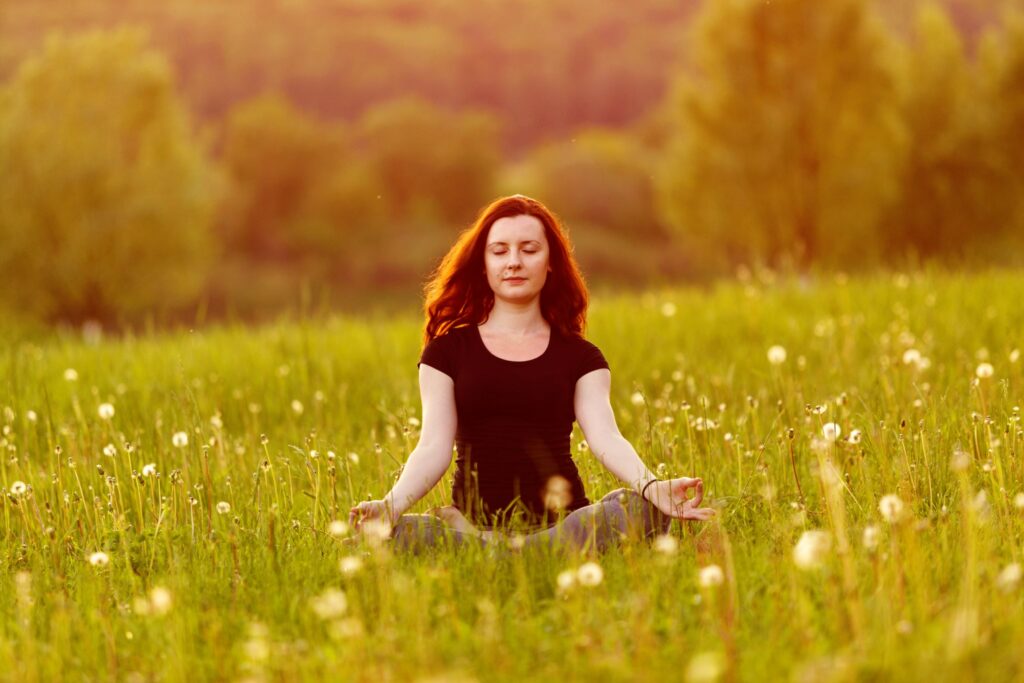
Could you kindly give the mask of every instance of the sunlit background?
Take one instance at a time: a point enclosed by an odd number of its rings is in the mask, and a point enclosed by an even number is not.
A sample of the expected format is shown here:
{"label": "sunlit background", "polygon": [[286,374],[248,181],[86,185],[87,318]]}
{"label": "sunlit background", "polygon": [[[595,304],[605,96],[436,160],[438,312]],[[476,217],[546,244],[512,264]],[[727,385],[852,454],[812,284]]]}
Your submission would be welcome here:
{"label": "sunlit background", "polygon": [[790,271],[898,268],[933,263],[956,269],[1020,265],[1024,242],[1024,18],[1019,3],[1006,1],[711,0],[520,0],[513,2],[438,0],[63,1],[4,0],[0,13],[0,306],[12,320],[111,326],[261,319],[291,310],[353,310],[417,306],[423,283],[455,237],[493,197],[518,192],[536,196],[564,218],[589,282],[597,289],[638,288],[668,282],[703,282],[765,266]]}

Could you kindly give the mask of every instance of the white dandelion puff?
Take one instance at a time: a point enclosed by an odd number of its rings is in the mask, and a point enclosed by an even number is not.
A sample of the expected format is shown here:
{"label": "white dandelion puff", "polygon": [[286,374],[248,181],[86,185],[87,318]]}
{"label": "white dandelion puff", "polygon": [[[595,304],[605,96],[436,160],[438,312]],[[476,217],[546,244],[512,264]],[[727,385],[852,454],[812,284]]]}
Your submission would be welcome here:
{"label": "white dandelion puff", "polygon": [[349,531],[349,526],[344,520],[332,520],[328,526],[328,532],[333,536],[338,537],[346,535]]}
{"label": "white dandelion puff", "polygon": [[20,480],[16,480],[11,484],[10,488],[10,492],[12,496],[17,497],[21,497],[28,491],[28,487],[26,483]]}
{"label": "white dandelion puff", "polygon": [[576,572],[571,569],[566,569],[559,573],[556,578],[556,583],[559,590],[563,592],[572,589],[576,583]]}
{"label": "white dandelion puff", "polygon": [[862,439],[862,432],[858,429],[852,429],[847,439],[848,443],[855,445],[861,443]]}
{"label": "white dandelion puff", "polygon": [[669,534],[660,534],[654,539],[653,546],[656,551],[661,554],[670,556],[676,554],[678,550],[678,540],[673,536]]}
{"label": "white dandelion puff", "polygon": [[896,494],[887,494],[880,499],[878,506],[879,511],[883,519],[888,523],[892,524],[898,522],[902,518],[904,511],[904,503]]}
{"label": "white dandelion puff", "polygon": [[178,448],[183,448],[187,446],[189,442],[189,439],[187,433],[183,431],[179,431],[174,433],[172,437],[172,445]]}
{"label": "white dandelion puff", "polygon": [[79,376],[77,371],[73,368],[67,368],[63,374],[64,379],[69,382],[74,382],[78,380]]}
{"label": "white dandelion puff", "polygon": [[864,528],[862,538],[862,542],[865,549],[869,552],[874,552],[877,548],[879,544],[880,534],[880,529],[876,526],[872,525]]}
{"label": "white dandelion puff", "polygon": [[97,551],[89,554],[88,560],[91,565],[95,567],[103,567],[109,564],[109,556],[104,551]]}
{"label": "white dandelion puff", "polygon": [[163,615],[170,611],[173,604],[173,598],[171,592],[166,588],[162,586],[154,586],[149,593],[149,606],[152,612],[157,615]]}
{"label": "white dandelion puff", "polygon": [[643,405],[646,402],[642,393],[637,391],[631,395],[630,400],[633,405],[638,407]]}
{"label": "white dandelion puff", "polygon": [[1012,591],[1017,588],[1024,574],[1020,563],[1011,563],[1001,570],[996,579],[996,586],[1002,591],[1007,593]]}
{"label": "white dandelion puff", "polygon": [[686,667],[685,676],[686,683],[713,683],[721,678],[725,670],[724,659],[720,653],[712,652],[702,652],[693,656]]}
{"label": "white dandelion puff", "polygon": [[231,505],[226,501],[221,501],[216,504],[216,510],[219,514],[223,515],[229,513],[231,509]]}
{"label": "white dandelion puff", "polygon": [[1015,495],[1013,501],[1014,507],[1020,510],[1024,510],[1024,492],[1020,492]]}
{"label": "white dandelion puff", "polygon": [[831,443],[835,442],[841,434],[841,428],[837,423],[831,422],[823,424],[822,431],[822,435],[825,440]]}
{"label": "white dandelion puff", "polygon": [[27,410],[25,414],[26,419],[30,422],[36,422],[38,418],[37,413],[33,410]]}
{"label": "white dandelion puff", "polygon": [[310,603],[312,608],[316,615],[322,619],[327,620],[335,619],[341,616],[346,612],[348,605],[347,597],[342,591],[336,588],[328,588],[321,594],[311,599]]}
{"label": "white dandelion puff", "polygon": [[905,350],[902,356],[902,362],[906,365],[913,365],[917,366],[920,362],[922,358],[922,354],[917,349],[912,348]]}
{"label": "white dandelion puff", "polygon": [[98,407],[97,412],[99,417],[104,420],[108,420],[112,419],[115,413],[114,406],[110,403],[101,403]]}
{"label": "white dandelion puff", "polygon": [[724,573],[721,567],[715,564],[711,564],[704,567],[700,568],[698,575],[698,582],[701,587],[707,588],[711,588],[719,586],[724,582]]}
{"label": "white dandelion puff", "polygon": [[142,469],[142,475],[145,477],[151,477],[157,474],[157,469],[155,463],[149,463],[144,465]]}
{"label": "white dandelion puff", "polygon": [[363,566],[363,559],[357,556],[348,556],[341,558],[339,563],[339,567],[342,574],[348,576],[352,576],[361,570]]}
{"label": "white dandelion puff", "polygon": [[979,379],[987,379],[992,377],[994,373],[994,369],[991,363],[983,362],[977,366],[975,373]]}
{"label": "white dandelion puff", "polygon": [[577,580],[580,585],[586,587],[595,587],[601,583],[604,575],[603,570],[600,565],[595,562],[587,562],[578,568],[577,573]]}
{"label": "white dandelion puff", "polygon": [[304,411],[304,407],[302,403],[298,400],[291,400],[291,408],[293,412],[297,415],[301,415]]}
{"label": "white dandelion puff", "polygon": [[114,457],[116,454],[116,447],[112,444],[108,443],[107,445],[103,447],[102,451],[105,456],[110,457]]}
{"label": "white dandelion puff", "polygon": [[767,358],[770,364],[778,366],[784,363],[787,358],[787,351],[782,345],[772,345],[767,351]]}
{"label": "white dandelion puff", "polygon": [[793,550],[793,560],[797,567],[803,570],[808,571],[819,568],[824,562],[831,550],[832,542],[831,536],[828,532],[820,530],[808,530],[803,532]]}

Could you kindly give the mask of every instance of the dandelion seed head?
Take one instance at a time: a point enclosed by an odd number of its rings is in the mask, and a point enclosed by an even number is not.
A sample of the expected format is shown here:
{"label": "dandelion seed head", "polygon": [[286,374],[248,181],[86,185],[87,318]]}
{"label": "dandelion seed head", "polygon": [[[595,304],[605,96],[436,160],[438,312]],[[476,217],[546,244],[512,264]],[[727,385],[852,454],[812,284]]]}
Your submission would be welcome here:
{"label": "dandelion seed head", "polygon": [[600,584],[603,580],[603,570],[600,565],[595,562],[587,562],[579,567],[577,571],[577,580],[580,585],[586,587],[594,587]]}
{"label": "dandelion seed head", "polygon": [[187,433],[183,431],[178,431],[173,434],[172,439],[172,446],[179,448],[183,448],[187,446],[189,442],[189,439]]}
{"label": "dandelion seed head", "polygon": [[571,569],[566,569],[559,573],[556,578],[556,583],[559,590],[563,592],[570,590],[576,585],[576,572]]}
{"label": "dandelion seed head", "polygon": [[772,345],[767,351],[767,358],[770,364],[777,366],[783,364],[787,358],[787,351],[782,345]]}
{"label": "dandelion seed head", "polygon": [[701,652],[692,657],[686,667],[685,678],[686,683],[713,683],[721,678],[725,670],[724,657],[718,652]]}
{"label": "dandelion seed head", "polygon": [[803,532],[793,550],[793,560],[797,567],[805,571],[814,570],[822,566],[831,550],[832,542],[831,536],[828,532],[821,530],[808,530]]}
{"label": "dandelion seed head", "polygon": [[862,542],[865,549],[869,552],[874,552],[878,547],[880,536],[880,530],[878,526],[871,525],[864,528],[862,536]]}
{"label": "dandelion seed head", "polygon": [[837,440],[841,433],[841,427],[837,423],[831,422],[823,424],[822,431],[822,435],[824,439],[830,443],[833,443]]}
{"label": "dandelion seed head", "polygon": [[1024,510],[1024,492],[1019,492],[1014,496],[1013,503],[1015,508],[1019,510]]}
{"label": "dandelion seed head", "polygon": [[979,379],[987,379],[992,377],[994,373],[994,369],[991,363],[983,362],[977,366],[975,373]]}
{"label": "dandelion seed head", "polygon": [[64,379],[69,382],[74,382],[78,380],[79,376],[77,371],[73,368],[67,368],[63,374]]}
{"label": "dandelion seed head", "polygon": [[1016,348],[1011,350],[1008,356],[1008,359],[1011,364],[1016,364],[1020,360],[1021,354],[1021,350]]}
{"label": "dandelion seed head", "polygon": [[145,477],[151,477],[157,474],[157,469],[155,463],[149,463],[144,465],[142,469],[142,475]]}
{"label": "dandelion seed head", "polygon": [[160,586],[154,586],[149,593],[149,603],[152,613],[159,615],[163,615],[170,611],[173,604],[173,598],[171,593],[166,587]]}
{"label": "dandelion seed head", "polygon": [[37,413],[33,410],[27,410],[25,414],[26,419],[30,422],[36,422],[38,418]]}
{"label": "dandelion seed head", "polygon": [[304,406],[300,401],[296,399],[291,401],[291,408],[293,412],[297,415],[301,415],[304,411]]}
{"label": "dandelion seed head", "polygon": [[324,620],[328,620],[335,619],[341,616],[346,612],[348,605],[347,597],[344,592],[336,588],[328,588],[324,592],[310,600],[310,604],[313,610],[318,617]]}
{"label": "dandelion seed head", "polygon": [[858,429],[852,429],[847,439],[848,443],[855,445],[861,443],[862,439],[862,432]]}
{"label": "dandelion seed head", "polygon": [[633,405],[638,407],[643,405],[646,402],[642,393],[637,391],[631,395],[630,400]]}
{"label": "dandelion seed head", "polygon": [[904,365],[912,365],[917,366],[920,362],[922,358],[922,354],[917,349],[912,348],[905,350],[902,356],[902,361]]}
{"label": "dandelion seed head", "polygon": [[392,530],[391,526],[386,520],[380,519],[371,519],[363,522],[360,528],[364,537],[373,544],[378,545],[390,538]]}
{"label": "dandelion seed head", "polygon": [[880,499],[878,506],[879,511],[884,521],[890,524],[894,524],[902,519],[904,511],[904,502],[895,494],[887,494]]}
{"label": "dandelion seed head", "polygon": [[26,483],[20,480],[16,480],[11,484],[10,489],[10,494],[17,498],[22,496],[28,491],[28,487]]}
{"label": "dandelion seed head", "polygon": [[332,520],[328,526],[328,532],[333,536],[338,537],[346,535],[350,529],[348,524],[342,520]]}
{"label": "dandelion seed head", "polygon": [[701,568],[698,573],[698,582],[701,587],[708,588],[713,588],[721,585],[724,581],[724,573],[720,566],[715,564],[711,564]]}
{"label": "dandelion seed head", "polygon": [[91,565],[95,567],[103,567],[109,565],[109,556],[104,551],[97,551],[89,554],[88,560]]}
{"label": "dandelion seed head", "polygon": [[231,509],[231,505],[226,501],[221,501],[216,504],[216,510],[219,514],[223,515],[229,513]]}
{"label": "dandelion seed head", "polygon": [[564,477],[560,475],[554,475],[547,480],[542,491],[542,499],[546,508],[551,511],[556,512],[566,509],[572,501],[571,483]]}
{"label": "dandelion seed head", "polygon": [[1015,562],[1008,565],[1000,571],[995,581],[997,588],[1005,593],[1008,593],[1016,589],[1020,583],[1024,573],[1020,564]]}
{"label": "dandelion seed head", "polygon": [[115,413],[114,406],[110,403],[101,403],[98,407],[97,412],[99,417],[104,420],[108,420],[112,419]]}
{"label": "dandelion seed head", "polygon": [[102,451],[105,456],[110,457],[114,457],[116,454],[116,447],[112,444],[108,443],[107,445],[103,447]]}
{"label": "dandelion seed head", "polygon": [[654,538],[653,545],[655,551],[663,555],[671,556],[676,554],[678,550],[678,540],[673,536],[669,534],[660,534]]}
{"label": "dandelion seed head", "polygon": [[212,428],[219,431],[219,430],[223,429],[223,422],[222,418],[219,413],[213,415],[210,419],[210,424]]}
{"label": "dandelion seed head", "polygon": [[345,556],[339,562],[339,567],[342,574],[348,576],[352,576],[361,570],[363,566],[363,559],[357,556]]}

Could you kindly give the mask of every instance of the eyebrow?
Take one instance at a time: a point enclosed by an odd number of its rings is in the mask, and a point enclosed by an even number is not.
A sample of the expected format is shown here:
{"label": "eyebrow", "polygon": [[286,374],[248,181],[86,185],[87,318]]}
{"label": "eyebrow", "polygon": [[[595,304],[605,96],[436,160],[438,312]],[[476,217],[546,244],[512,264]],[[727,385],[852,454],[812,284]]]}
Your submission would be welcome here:
{"label": "eyebrow", "polygon": [[[499,245],[503,246],[507,246],[508,244],[507,242],[499,241],[487,243],[487,247]],[[522,240],[519,244],[526,244],[533,243],[539,245],[541,244],[539,240]]]}

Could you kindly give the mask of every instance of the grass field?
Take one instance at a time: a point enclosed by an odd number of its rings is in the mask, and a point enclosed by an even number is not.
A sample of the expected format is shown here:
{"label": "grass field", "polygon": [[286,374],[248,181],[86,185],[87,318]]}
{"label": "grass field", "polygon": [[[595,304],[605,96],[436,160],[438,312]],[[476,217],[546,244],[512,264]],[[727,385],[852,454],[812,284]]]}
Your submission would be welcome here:
{"label": "grass field", "polygon": [[[407,558],[363,539],[355,545],[339,523],[354,500],[384,495],[417,439],[420,322],[415,315],[391,320],[336,319],[103,340],[61,337],[9,342],[0,357],[0,410],[3,502],[0,517],[0,679],[22,681],[350,680],[354,681],[675,680],[1010,680],[1024,677],[1024,603],[1020,586],[1024,521],[1024,435],[1019,406],[1024,402],[1024,273],[940,274],[798,281],[757,277],[703,291],[690,289],[594,300],[588,334],[610,361],[618,425],[650,466],[670,475],[702,475],[719,514],[715,522],[672,527],[672,540],[627,546],[598,557],[548,554],[493,557],[476,550]],[[591,499],[621,485],[591,457],[576,432],[572,448]],[[451,473],[413,511],[448,502]],[[773,365],[768,350],[783,347],[786,360]]]}

